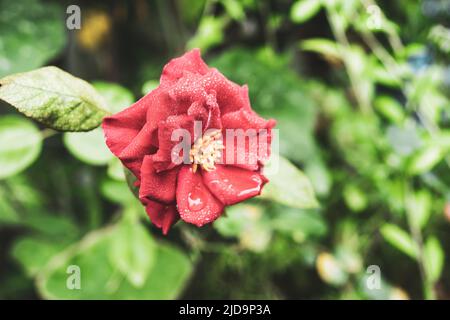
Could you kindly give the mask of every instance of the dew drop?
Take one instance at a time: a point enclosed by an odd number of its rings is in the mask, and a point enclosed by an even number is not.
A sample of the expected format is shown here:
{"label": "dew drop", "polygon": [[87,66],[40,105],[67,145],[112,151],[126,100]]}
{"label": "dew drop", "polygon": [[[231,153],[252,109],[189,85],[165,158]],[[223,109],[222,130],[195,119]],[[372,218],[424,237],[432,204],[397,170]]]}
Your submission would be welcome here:
{"label": "dew drop", "polygon": [[198,186],[197,186],[193,188],[193,189],[188,195],[188,206],[191,211],[198,211],[202,210],[205,206],[205,203],[204,198],[205,200],[204,191]]}

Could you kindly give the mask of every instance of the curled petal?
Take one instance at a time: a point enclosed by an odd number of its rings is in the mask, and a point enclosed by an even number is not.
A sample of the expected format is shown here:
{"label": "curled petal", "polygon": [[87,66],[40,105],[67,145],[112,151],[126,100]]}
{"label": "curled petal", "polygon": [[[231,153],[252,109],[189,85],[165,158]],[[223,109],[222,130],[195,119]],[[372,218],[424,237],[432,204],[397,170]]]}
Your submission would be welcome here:
{"label": "curled petal", "polygon": [[263,175],[256,171],[251,171],[235,167],[220,165],[218,165],[214,171],[203,171],[202,174],[204,182],[210,191],[225,205],[232,205],[258,195],[260,194],[263,186],[268,180]]}
{"label": "curled petal", "polygon": [[187,111],[188,115],[192,116],[195,120],[202,121],[202,128],[204,133],[208,129],[221,129],[222,127],[220,114],[220,110],[216,100],[215,92],[211,92],[213,93],[207,95],[205,101],[202,102],[198,101],[193,102]]}
{"label": "curled petal", "polygon": [[250,110],[240,109],[240,110],[233,112],[228,113],[222,116],[222,124],[224,128],[231,129],[266,129],[270,130],[275,126],[276,122],[274,119],[267,120],[257,115],[254,111]]}
{"label": "curled petal", "polygon": [[186,222],[194,224],[200,227],[217,219],[223,211],[223,205],[209,190],[204,184],[201,173],[198,170],[195,174],[190,166],[185,165],[180,170],[178,176],[177,193],[176,191],[177,205],[181,219]]}
{"label": "curled petal", "polygon": [[169,93],[170,97],[179,105],[188,108],[194,101],[205,101],[210,94],[214,94],[218,105],[220,109],[220,113],[223,114],[236,111],[242,108],[248,110],[250,106],[246,89],[236,84],[229,80],[216,69],[212,68],[207,73],[203,75],[186,72],[180,80],[170,88]]}
{"label": "curled petal", "polygon": [[209,69],[202,59],[200,53],[200,49],[193,49],[182,56],[178,58],[173,59],[167,63],[163,69],[160,80],[161,85],[165,86],[170,85],[178,81],[182,77],[185,72],[188,72],[202,74],[206,74]]}
{"label": "curled petal", "polygon": [[177,211],[175,205],[165,205],[155,201],[147,200],[144,203],[146,210],[148,216],[153,224],[157,227],[162,229],[163,234],[167,234],[170,228],[179,218],[178,212]]}
{"label": "curled petal", "polygon": [[107,146],[108,146],[114,155],[118,156],[124,148],[125,149],[132,140],[140,131],[145,124],[146,120],[146,113],[149,105],[147,97],[144,97],[128,108],[116,114],[103,119],[102,127],[104,132]]}
{"label": "curled petal", "polygon": [[[157,172],[174,168],[174,167],[180,163],[175,163],[172,160],[172,156],[177,157],[181,155],[175,146],[181,143],[191,145],[194,134],[194,120],[191,116],[185,115],[177,115],[169,117],[159,125],[158,133],[159,147],[158,151],[153,157],[154,166]],[[179,133],[184,135],[178,136],[176,130],[180,130]],[[185,141],[181,139],[189,139],[189,141]]]}
{"label": "curled petal", "polygon": [[115,154],[122,162],[129,169],[139,178],[139,173],[142,160],[145,155],[153,153],[156,151],[153,137],[154,131],[150,128],[146,122],[146,114],[150,104],[151,99],[147,96],[138,101],[130,107],[112,116],[106,117],[103,121],[102,126],[105,136],[107,145],[113,154]]}
{"label": "curled petal", "polygon": [[118,156],[124,165],[133,172],[134,175],[139,179],[141,179],[141,167],[144,156],[152,154],[156,152],[156,148],[153,144],[152,135],[153,131],[148,130],[148,124],[145,124],[141,130],[119,154]]}
{"label": "curled petal", "polygon": [[139,199],[150,199],[165,203],[173,203],[175,200],[176,184],[177,180],[178,168],[176,168],[157,173],[154,167],[153,161],[151,156],[145,156],[141,168],[141,180],[139,192]]}

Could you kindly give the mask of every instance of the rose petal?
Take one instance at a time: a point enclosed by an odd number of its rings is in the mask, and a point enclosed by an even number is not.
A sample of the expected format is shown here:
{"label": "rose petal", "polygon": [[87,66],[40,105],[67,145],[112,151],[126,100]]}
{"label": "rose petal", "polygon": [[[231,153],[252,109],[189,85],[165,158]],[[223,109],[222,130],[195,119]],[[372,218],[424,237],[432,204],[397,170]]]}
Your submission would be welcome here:
{"label": "rose petal", "polygon": [[223,204],[217,199],[214,196],[205,185],[203,182],[202,176],[198,170],[195,174],[192,170],[191,166],[184,165],[180,170],[178,176],[177,193],[176,191],[177,204],[181,219],[186,222],[194,224],[200,227],[217,219],[223,211]]}
{"label": "rose petal", "polygon": [[148,130],[149,126],[147,122],[142,129],[131,141],[118,155],[119,158],[126,167],[132,171],[135,176],[139,179],[141,179],[141,167],[144,156],[152,154],[156,152],[156,148],[153,143],[152,135],[153,131]]}
{"label": "rose petal", "polygon": [[[177,150],[173,148],[182,141],[190,146],[192,144],[194,133],[194,120],[191,116],[185,115],[178,115],[169,117],[159,125],[158,132],[159,149],[153,157],[154,166],[157,172],[174,168],[177,164],[172,161],[172,153]],[[190,140],[184,142],[181,137],[176,141],[172,141],[172,135],[176,129],[182,130],[186,130],[185,133],[188,134],[185,138]],[[175,155],[179,156],[181,153]]]}
{"label": "rose petal", "polygon": [[204,102],[197,101],[193,102],[187,111],[187,114],[191,116],[198,121],[202,121],[202,133],[209,129],[222,129],[220,110],[216,100],[215,92],[211,92],[213,93],[207,95]]}
{"label": "rose petal", "polygon": [[265,162],[269,158],[272,136],[272,129],[275,125],[276,121],[272,119],[266,120],[260,117],[251,110],[241,109],[235,112],[228,113],[222,117],[223,133],[223,137],[225,149],[223,153],[222,163],[229,165],[233,165],[250,170],[257,170],[260,164]]}
{"label": "rose petal", "polygon": [[259,169],[260,166],[258,154],[258,150],[259,146],[258,141],[258,134],[250,137],[244,137],[244,140],[239,140],[237,137],[233,138],[233,135],[225,132],[226,133],[222,133],[223,137],[223,143],[225,148],[222,153],[221,159],[219,163],[231,166],[234,166],[248,170],[254,171]]}
{"label": "rose petal", "polygon": [[242,109],[247,110],[251,110],[251,106],[250,102],[248,86],[246,85],[244,85],[240,87],[240,94],[243,102],[243,106]]}
{"label": "rose petal", "polygon": [[[206,100],[209,94],[215,94],[217,103],[220,109],[221,114],[225,114],[229,112],[233,112],[242,108],[248,110],[250,105],[249,102],[246,88],[238,85],[229,80],[216,69],[212,68],[204,75],[185,72],[184,74],[177,83],[170,87],[168,92],[170,97],[180,105],[187,109],[193,102],[198,101],[202,102]],[[183,107],[179,107],[181,111]]]}
{"label": "rose petal", "polygon": [[173,84],[179,80],[183,75],[187,71],[192,73],[205,74],[207,73],[209,69],[202,59],[200,53],[200,49],[193,49],[182,56],[178,58],[173,59],[167,63],[163,69],[160,80],[161,85],[166,86]]}
{"label": "rose petal", "polygon": [[157,129],[160,123],[170,116],[182,113],[185,113],[185,110],[178,110],[177,103],[173,100],[165,89],[160,86],[154,90],[149,93],[147,101],[148,107],[146,117],[146,121],[151,131]]}
{"label": "rose petal", "polygon": [[148,102],[148,97],[144,97],[126,109],[116,114],[103,119],[102,127],[105,135],[107,145],[114,155],[118,156],[122,150],[126,148],[130,142],[134,139],[145,124],[146,120],[146,113],[149,105]]}
{"label": "rose petal", "polygon": [[245,200],[260,194],[263,186],[268,180],[258,172],[254,171],[251,171],[239,168],[221,165],[218,165],[214,171],[202,171],[203,181],[211,192],[225,205],[231,205]]}
{"label": "rose petal", "polygon": [[272,129],[277,122],[273,119],[266,120],[258,115],[252,110],[241,109],[234,112],[228,113],[222,116],[222,122],[223,128],[230,129],[243,129],[245,130],[250,129]]}
{"label": "rose petal", "polygon": [[144,204],[146,208],[147,215],[148,215],[151,221],[156,227],[161,228],[164,235],[166,235],[171,227],[179,218],[178,212],[177,211],[175,205],[164,205],[155,201],[147,200]]}
{"label": "rose petal", "polygon": [[154,167],[153,161],[151,156],[145,156],[141,168],[141,180],[139,192],[139,198],[141,199],[146,198],[165,203],[173,203],[175,199],[176,186],[177,176],[179,168],[176,168],[157,173]]}
{"label": "rose petal", "polygon": [[110,149],[122,162],[129,169],[139,178],[139,173],[142,160],[145,155],[154,153],[156,151],[155,146],[154,131],[146,121],[146,115],[147,111],[152,105],[154,98],[151,93],[138,101],[128,108],[112,116],[105,117],[102,124],[106,140],[106,144]]}

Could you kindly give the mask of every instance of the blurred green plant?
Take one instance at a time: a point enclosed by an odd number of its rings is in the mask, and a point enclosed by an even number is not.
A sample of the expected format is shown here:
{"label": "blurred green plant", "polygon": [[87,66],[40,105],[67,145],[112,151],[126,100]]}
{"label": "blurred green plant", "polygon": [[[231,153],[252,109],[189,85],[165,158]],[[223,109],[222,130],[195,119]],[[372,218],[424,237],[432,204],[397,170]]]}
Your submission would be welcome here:
{"label": "blurred green plant", "polygon": [[[149,1],[150,10],[139,9],[139,42],[127,51],[137,55],[122,57],[115,65],[127,87],[104,81],[81,83],[59,70],[51,68],[57,80],[69,83],[63,94],[40,93],[54,108],[66,107],[68,89],[78,118],[93,116],[87,132],[66,132],[60,135],[14,113],[13,107],[0,115],[0,237],[2,241],[0,297],[149,299],[188,298],[317,298],[368,299],[447,298],[450,292],[448,262],[450,181],[449,168],[449,137],[448,25],[423,15],[421,1],[376,2],[371,0],[308,0],[280,1],[177,0],[172,3],[179,13],[167,12],[167,2]],[[200,47],[208,62],[238,84],[248,83],[252,107],[265,117],[277,118],[280,135],[280,175],[273,175],[262,196],[232,207],[210,228],[199,229],[178,225],[163,242],[146,222],[146,214],[128,188],[129,175],[105,147],[99,124],[104,114],[115,113],[132,104],[138,95],[147,94],[159,84],[157,77],[166,58],[165,44],[172,57],[174,48]],[[56,17],[64,12],[56,5],[49,5],[49,14],[44,14],[38,0],[23,2],[37,10],[27,12],[19,5],[0,0],[0,77],[41,67],[62,51],[65,38]],[[35,77],[46,68],[15,76],[0,87],[0,98],[17,105],[19,111],[48,125],[52,108],[36,108],[36,98],[15,95],[23,81],[32,81],[37,88],[44,88],[51,76]],[[83,290],[67,290],[66,282],[69,265],[81,266]],[[380,267],[381,289],[369,289],[370,266]],[[84,100],[76,89],[81,86],[91,93]],[[41,38],[37,38],[31,26],[42,27]],[[132,12],[133,4],[124,10],[119,4],[115,12]],[[73,129],[63,120],[56,129]],[[134,66],[140,75],[133,77],[127,67]],[[101,52],[94,59],[108,61]],[[129,41],[128,33],[117,41]],[[152,22],[143,25],[146,14]],[[117,24],[115,14],[108,19]]]}

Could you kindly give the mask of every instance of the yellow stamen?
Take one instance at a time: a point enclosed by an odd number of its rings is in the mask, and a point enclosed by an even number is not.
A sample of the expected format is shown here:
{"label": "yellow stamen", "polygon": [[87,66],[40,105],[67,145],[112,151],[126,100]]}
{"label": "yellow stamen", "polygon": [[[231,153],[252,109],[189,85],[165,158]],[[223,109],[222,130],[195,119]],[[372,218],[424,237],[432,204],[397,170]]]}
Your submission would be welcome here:
{"label": "yellow stamen", "polygon": [[208,133],[201,137],[196,140],[190,151],[190,160],[193,165],[193,172],[196,172],[199,164],[204,170],[209,171],[215,170],[215,162],[221,158],[222,154],[222,150],[224,149],[221,132],[220,129],[212,132]]}

